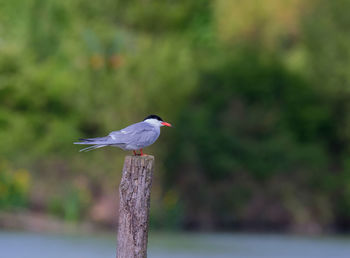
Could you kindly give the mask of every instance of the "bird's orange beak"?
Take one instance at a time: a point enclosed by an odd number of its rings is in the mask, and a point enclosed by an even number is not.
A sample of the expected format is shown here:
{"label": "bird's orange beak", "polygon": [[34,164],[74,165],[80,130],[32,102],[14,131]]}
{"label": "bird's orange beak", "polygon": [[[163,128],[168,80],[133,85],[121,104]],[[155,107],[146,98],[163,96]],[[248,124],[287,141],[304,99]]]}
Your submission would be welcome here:
{"label": "bird's orange beak", "polygon": [[162,122],[161,124],[168,127],[172,127],[172,125],[171,124],[166,122]]}

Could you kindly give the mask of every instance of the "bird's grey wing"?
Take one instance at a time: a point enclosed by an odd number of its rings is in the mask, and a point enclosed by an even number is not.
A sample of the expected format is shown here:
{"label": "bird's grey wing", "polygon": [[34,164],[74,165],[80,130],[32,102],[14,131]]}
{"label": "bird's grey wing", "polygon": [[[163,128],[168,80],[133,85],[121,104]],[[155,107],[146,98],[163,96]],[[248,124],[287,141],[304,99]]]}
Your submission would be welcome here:
{"label": "bird's grey wing", "polygon": [[121,130],[112,132],[109,135],[112,139],[118,143],[123,144],[132,145],[136,145],[141,147],[146,146],[151,144],[157,139],[159,135],[152,125],[150,125],[147,123],[143,122],[139,122],[139,123],[134,124],[127,127]]}
{"label": "bird's grey wing", "polygon": [[157,138],[158,138],[159,134],[158,132],[153,129],[149,130],[144,130],[134,135],[128,144],[131,145],[139,147],[137,148],[142,148],[150,145],[154,143]]}

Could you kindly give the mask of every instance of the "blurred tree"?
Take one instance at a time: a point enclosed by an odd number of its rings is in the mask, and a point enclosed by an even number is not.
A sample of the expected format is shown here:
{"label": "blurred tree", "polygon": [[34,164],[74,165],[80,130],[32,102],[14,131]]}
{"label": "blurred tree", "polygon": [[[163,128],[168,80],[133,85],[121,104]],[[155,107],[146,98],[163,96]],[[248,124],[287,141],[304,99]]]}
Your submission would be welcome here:
{"label": "blurred tree", "polygon": [[[257,187],[253,185],[249,186],[238,180],[244,174],[251,180],[267,184],[279,175],[295,178],[295,186],[302,179],[302,171],[308,170],[310,182],[326,171],[327,157],[321,137],[330,115],[317,92],[312,90],[301,77],[289,72],[272,56],[268,59],[254,48],[242,49],[235,55],[220,56],[221,64],[203,68],[200,78],[201,91],[197,93],[177,123],[179,125],[174,136],[175,141],[167,163],[172,168],[167,175],[167,184],[172,187],[179,186],[188,213],[197,220],[200,216],[193,209],[200,213],[206,211],[214,224],[231,217],[230,223],[237,222],[237,213],[250,203],[247,194],[254,198],[253,193]],[[232,188],[240,187],[245,194],[238,198]],[[314,189],[310,185],[303,190],[313,193]],[[221,208],[215,208],[219,199]],[[205,220],[200,226],[204,226],[209,222]],[[224,192],[220,185],[226,185]],[[241,197],[245,200],[245,206]]]}
{"label": "blurred tree", "polygon": [[[68,1],[50,0],[0,1],[0,155],[15,167],[23,167],[31,171],[32,184],[29,203],[69,220],[77,220],[89,213],[90,206],[112,192],[118,177],[114,170],[123,161],[112,162],[116,156],[113,150],[93,152],[81,156],[71,144],[78,137],[102,135],[143,118],[150,113],[156,113],[174,123],[177,129],[165,133],[151,152],[158,156],[155,195],[152,224],[159,227],[180,227],[184,225],[213,228],[236,225],[273,225],[277,228],[304,228],[312,222],[324,227],[350,225],[349,142],[349,19],[347,13],[349,3],[345,0],[333,1],[317,0],[308,2],[297,0],[238,1],[206,0],[194,1],[76,0]],[[77,178],[84,178],[83,188],[71,183],[62,188],[63,182],[73,182]]]}
{"label": "blurred tree", "polygon": [[309,67],[307,75],[314,88],[324,95],[325,102],[332,107],[331,111],[331,116],[328,121],[328,125],[325,129],[323,137],[328,147],[329,152],[328,154],[332,161],[329,167],[330,171],[329,177],[333,177],[331,186],[332,192],[332,197],[336,200],[333,204],[335,210],[339,228],[350,228],[350,215],[349,172],[348,163],[350,136],[350,69],[350,18],[346,11],[350,6],[350,2],[345,0],[331,2],[320,0],[311,14],[304,19],[304,31],[305,43],[308,55],[308,63]]}

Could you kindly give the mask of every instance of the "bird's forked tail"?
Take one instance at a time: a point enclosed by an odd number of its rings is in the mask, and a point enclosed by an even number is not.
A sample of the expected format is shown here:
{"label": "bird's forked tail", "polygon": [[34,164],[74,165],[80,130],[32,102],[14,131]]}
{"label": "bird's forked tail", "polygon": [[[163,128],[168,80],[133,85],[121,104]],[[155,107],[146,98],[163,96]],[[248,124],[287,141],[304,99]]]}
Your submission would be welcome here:
{"label": "bird's forked tail", "polygon": [[106,144],[106,143],[109,138],[108,136],[106,137],[90,138],[82,139],[78,139],[81,141],[77,142],[74,142],[74,144],[92,145],[94,146],[91,146],[81,149],[80,152],[86,152],[95,149],[107,146],[109,144]]}

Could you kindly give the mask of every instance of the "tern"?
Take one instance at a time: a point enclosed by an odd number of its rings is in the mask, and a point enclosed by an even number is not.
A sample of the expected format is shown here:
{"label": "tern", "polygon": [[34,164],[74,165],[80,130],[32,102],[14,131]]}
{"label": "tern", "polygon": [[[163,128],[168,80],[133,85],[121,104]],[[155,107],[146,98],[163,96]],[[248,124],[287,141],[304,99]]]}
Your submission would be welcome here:
{"label": "tern", "polygon": [[[139,155],[143,156],[143,148],[144,148],[152,144],[156,141],[160,134],[160,127],[164,126],[171,127],[173,126],[169,123],[162,120],[159,116],[155,115],[149,115],[142,121],[131,125],[123,129],[116,131],[111,132],[108,136],[102,137],[93,138],[79,139],[79,142],[74,142],[74,144],[93,145],[79,151],[88,151],[99,148],[103,147],[108,146],[118,147],[124,150],[132,150],[135,155]],[[135,153],[138,150],[140,150],[140,154]]]}

